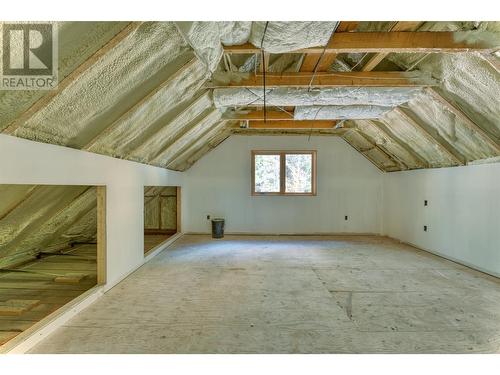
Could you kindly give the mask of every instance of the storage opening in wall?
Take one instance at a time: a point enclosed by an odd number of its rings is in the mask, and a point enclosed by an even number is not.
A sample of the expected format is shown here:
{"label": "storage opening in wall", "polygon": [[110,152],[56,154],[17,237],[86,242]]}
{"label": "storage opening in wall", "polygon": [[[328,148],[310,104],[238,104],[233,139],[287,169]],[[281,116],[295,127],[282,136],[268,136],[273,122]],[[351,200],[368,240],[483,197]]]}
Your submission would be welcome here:
{"label": "storage opening in wall", "polygon": [[51,321],[50,315],[63,306],[97,285],[105,283],[105,187],[84,186],[36,185],[0,185],[0,345],[4,344],[45,318]]}
{"label": "storage opening in wall", "polygon": [[144,189],[144,255],[155,249],[179,231],[180,227],[180,223],[179,216],[180,212],[179,208],[180,204],[180,187],[174,186],[146,186]]}
{"label": "storage opening in wall", "polygon": [[254,150],[251,155],[252,159],[252,195],[316,195],[316,151],[258,151]]}

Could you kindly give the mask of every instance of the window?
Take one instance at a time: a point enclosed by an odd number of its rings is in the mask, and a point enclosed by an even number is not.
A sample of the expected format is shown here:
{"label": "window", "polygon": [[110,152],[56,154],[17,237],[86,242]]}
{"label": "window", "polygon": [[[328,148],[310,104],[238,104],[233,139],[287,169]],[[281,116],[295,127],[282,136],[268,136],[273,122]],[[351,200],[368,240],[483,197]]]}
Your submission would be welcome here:
{"label": "window", "polygon": [[252,151],[252,195],[316,195],[316,151]]}

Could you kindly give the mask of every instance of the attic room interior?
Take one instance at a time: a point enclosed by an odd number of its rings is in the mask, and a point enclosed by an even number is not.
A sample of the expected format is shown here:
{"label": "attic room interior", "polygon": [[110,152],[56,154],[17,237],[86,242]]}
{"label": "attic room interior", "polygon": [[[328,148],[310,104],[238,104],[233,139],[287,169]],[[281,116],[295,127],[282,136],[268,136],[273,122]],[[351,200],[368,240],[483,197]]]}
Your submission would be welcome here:
{"label": "attic room interior", "polygon": [[0,104],[0,353],[60,354],[500,354],[500,21],[137,21],[100,21],[0,22],[3,49]]}

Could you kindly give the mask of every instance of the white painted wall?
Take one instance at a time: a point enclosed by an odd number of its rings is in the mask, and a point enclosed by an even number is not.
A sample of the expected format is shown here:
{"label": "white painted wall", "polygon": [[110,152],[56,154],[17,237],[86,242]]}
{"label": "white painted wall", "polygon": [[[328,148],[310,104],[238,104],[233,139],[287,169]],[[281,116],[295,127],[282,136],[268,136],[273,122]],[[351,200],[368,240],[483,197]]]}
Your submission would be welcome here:
{"label": "white painted wall", "polygon": [[[472,267],[500,277],[500,163],[459,167],[389,173],[384,176],[384,208],[383,212],[384,234],[401,240]],[[428,232],[423,231],[423,225],[428,225]],[[424,200],[428,200],[428,206],[424,208]]]}
{"label": "white painted wall", "polygon": [[143,251],[143,186],[148,185],[182,185],[182,174],[164,169],[63,147],[29,141],[15,137],[0,135],[0,184],[107,185],[107,288],[111,287],[125,275],[142,264],[144,260]]}
{"label": "white painted wall", "polygon": [[[382,173],[361,155],[354,150],[344,141],[336,137],[311,137],[309,141],[307,136],[232,136],[186,171],[184,178],[185,185],[183,193],[183,232],[198,232],[209,233],[211,224],[206,218],[207,213],[214,217],[224,217],[226,221],[226,233],[269,233],[273,234],[296,233],[379,233],[381,229],[382,191]],[[251,196],[251,150],[317,150],[317,197],[269,196]],[[348,221],[343,220],[345,215],[349,217]]]}

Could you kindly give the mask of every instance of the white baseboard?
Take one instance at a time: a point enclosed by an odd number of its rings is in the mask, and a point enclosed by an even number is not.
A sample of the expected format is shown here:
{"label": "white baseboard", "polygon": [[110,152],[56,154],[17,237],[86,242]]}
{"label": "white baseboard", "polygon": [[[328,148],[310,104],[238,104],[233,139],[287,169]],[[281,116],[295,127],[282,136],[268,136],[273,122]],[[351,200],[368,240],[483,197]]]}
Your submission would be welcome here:
{"label": "white baseboard", "polygon": [[81,311],[93,303],[104,294],[104,290],[103,286],[95,286],[48,316],[41,320],[31,327],[21,333],[17,336],[0,347],[0,353],[25,353],[28,351],[54,331],[63,325]]}
{"label": "white baseboard", "polygon": [[[295,232],[289,233],[274,233],[252,232],[226,232],[223,234],[230,236],[234,235],[235,236],[382,236],[378,233],[370,233],[348,232],[309,232],[299,233]],[[185,232],[184,235],[211,235],[211,232]]]}
{"label": "white baseboard", "polygon": [[85,292],[40,321],[0,347],[0,353],[26,353],[50,334],[63,325],[77,314],[92,304],[104,294],[115,286],[145,263],[149,261],[177,240],[182,237],[183,233],[177,233],[151,250],[145,257],[143,262],[139,264],[131,270],[116,279],[111,283],[96,286]]}
{"label": "white baseboard", "polygon": [[179,232],[170,237],[164,242],[155,247],[149,251],[146,255],[144,259],[144,263],[150,262],[149,261],[176,241],[183,236],[183,232]]}

